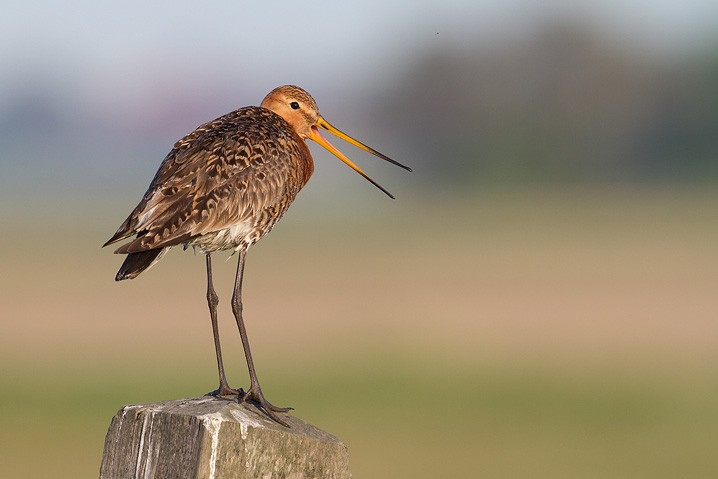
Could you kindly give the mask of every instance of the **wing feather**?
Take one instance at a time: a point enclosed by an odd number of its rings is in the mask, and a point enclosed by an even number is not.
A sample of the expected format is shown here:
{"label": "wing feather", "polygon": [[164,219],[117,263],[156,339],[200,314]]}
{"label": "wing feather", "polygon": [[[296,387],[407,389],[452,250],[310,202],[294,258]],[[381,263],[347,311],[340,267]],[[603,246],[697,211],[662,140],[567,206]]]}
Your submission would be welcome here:
{"label": "wing feather", "polygon": [[268,110],[256,107],[246,107],[201,126],[178,142],[164,160],[141,201],[107,244],[138,234],[137,238],[117,249],[116,253],[133,253],[187,242],[196,237],[219,231],[237,224],[250,224],[259,231],[260,236],[268,231],[284,212],[311,174],[311,170],[297,175],[297,163],[307,162],[308,150],[305,143],[294,134],[284,120]]}

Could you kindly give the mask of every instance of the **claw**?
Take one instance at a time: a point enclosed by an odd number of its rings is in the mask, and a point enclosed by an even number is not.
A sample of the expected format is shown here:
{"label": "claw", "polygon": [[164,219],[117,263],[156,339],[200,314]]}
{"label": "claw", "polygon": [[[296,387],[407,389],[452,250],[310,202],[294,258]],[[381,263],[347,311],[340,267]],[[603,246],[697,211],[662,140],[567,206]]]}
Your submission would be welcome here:
{"label": "claw", "polygon": [[238,396],[240,397],[244,395],[244,391],[240,388],[241,389],[234,389],[228,386],[221,384],[219,388],[206,394],[206,396],[211,396],[220,398],[225,397],[234,396]]}
{"label": "claw", "polygon": [[288,423],[279,418],[275,413],[285,413],[294,409],[290,407],[278,407],[271,404],[264,396],[261,390],[252,387],[241,397],[240,402],[244,402],[251,401],[259,405],[266,415],[276,422],[286,427],[290,427]]}

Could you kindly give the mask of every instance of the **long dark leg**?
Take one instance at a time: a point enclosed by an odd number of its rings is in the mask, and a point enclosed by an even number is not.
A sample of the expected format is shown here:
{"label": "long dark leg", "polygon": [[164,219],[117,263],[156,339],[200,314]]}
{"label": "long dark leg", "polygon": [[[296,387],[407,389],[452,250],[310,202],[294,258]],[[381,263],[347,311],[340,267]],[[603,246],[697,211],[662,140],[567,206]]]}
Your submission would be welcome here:
{"label": "long dark leg", "polygon": [[207,297],[211,318],[216,355],[218,366],[220,385],[218,389],[209,394],[216,396],[238,395],[240,392],[229,387],[226,378],[223,363],[219,335],[217,316],[217,307],[219,299],[213,287],[211,260],[210,253],[206,253],[207,281]]}
{"label": "long dark leg", "polygon": [[292,409],[276,407],[267,401],[263,394],[257,378],[250,349],[248,338],[242,315],[242,304],[241,293],[246,251],[240,251],[239,256],[232,301],[232,309],[238,326],[249,371],[251,385],[249,389],[242,398],[242,401],[251,400],[260,404],[263,410],[275,421],[289,428],[289,426],[276,415],[275,412],[286,412]]}

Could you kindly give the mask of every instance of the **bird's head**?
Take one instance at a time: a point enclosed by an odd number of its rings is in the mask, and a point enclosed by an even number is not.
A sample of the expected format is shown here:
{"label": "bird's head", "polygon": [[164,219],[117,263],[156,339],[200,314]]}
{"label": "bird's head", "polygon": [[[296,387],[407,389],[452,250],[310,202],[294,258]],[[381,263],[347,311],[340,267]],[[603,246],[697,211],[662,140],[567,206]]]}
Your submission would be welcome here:
{"label": "bird's head", "polygon": [[406,170],[411,171],[409,167],[405,166],[369,147],[339,130],[323,119],[315,101],[308,92],[296,86],[286,85],[274,89],[262,101],[261,106],[274,112],[284,119],[302,139],[311,139],[318,143],[389,196],[394,198],[389,192],[373,180],[357,166],[337,149],[320,133],[319,127],[372,154]]}

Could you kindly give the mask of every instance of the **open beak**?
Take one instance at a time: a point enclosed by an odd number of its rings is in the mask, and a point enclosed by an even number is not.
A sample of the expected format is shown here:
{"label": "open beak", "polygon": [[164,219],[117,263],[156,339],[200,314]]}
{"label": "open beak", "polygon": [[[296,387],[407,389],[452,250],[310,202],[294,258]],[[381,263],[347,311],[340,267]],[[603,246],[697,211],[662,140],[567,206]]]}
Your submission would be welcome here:
{"label": "open beak", "polygon": [[309,138],[316,142],[329,151],[355,171],[394,200],[394,196],[372,179],[348,158],[337,149],[319,132],[319,127],[350,143],[384,160],[402,168],[408,171],[412,171],[410,168],[400,163],[365,145],[334,127],[320,116],[315,124],[311,128]]}

